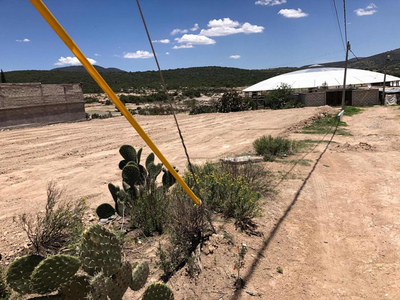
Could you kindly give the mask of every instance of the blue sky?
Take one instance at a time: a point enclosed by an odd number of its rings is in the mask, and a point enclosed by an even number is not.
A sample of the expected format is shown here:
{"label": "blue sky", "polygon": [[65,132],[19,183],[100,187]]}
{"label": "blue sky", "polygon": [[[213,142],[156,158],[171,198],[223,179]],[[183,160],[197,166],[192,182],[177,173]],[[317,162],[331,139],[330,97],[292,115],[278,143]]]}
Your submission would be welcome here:
{"label": "blue sky", "polygon": [[[332,61],[343,60],[345,56],[333,7],[333,0],[204,0],[200,1],[182,0],[142,0],[141,4],[150,32],[162,69],[170,69],[200,66],[221,66],[251,69],[261,69],[286,66],[295,66]],[[57,1],[45,0],[44,2],[89,59],[104,67],[115,67],[129,71],[139,71],[154,70],[156,67],[135,0],[94,1],[82,0]],[[46,70],[57,67],[78,64],[72,54],[42,18],[28,0],[0,0],[0,68],[6,71],[31,69]],[[398,39],[400,0],[354,0],[347,2],[347,20],[348,38],[356,55],[361,57],[375,54],[400,47]],[[343,2],[336,0],[341,25],[343,30]]]}

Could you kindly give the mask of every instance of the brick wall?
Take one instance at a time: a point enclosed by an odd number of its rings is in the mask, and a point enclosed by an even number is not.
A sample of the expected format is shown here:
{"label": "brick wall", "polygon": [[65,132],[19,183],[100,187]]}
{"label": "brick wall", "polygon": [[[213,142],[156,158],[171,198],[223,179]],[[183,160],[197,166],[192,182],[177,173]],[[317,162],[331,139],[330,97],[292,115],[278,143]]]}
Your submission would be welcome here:
{"label": "brick wall", "polygon": [[378,89],[371,89],[367,90],[353,90],[352,93],[352,106],[362,106],[379,105],[380,103],[379,97],[379,93]]}
{"label": "brick wall", "polygon": [[11,83],[9,84],[0,84],[0,127],[5,127],[36,124],[44,124],[82,120],[85,119],[84,103],[82,89],[80,84],[51,84],[29,83]]}
{"label": "brick wall", "polygon": [[313,92],[315,93],[311,93],[299,94],[299,99],[306,107],[313,106],[324,106],[326,103],[326,97],[325,92]]}

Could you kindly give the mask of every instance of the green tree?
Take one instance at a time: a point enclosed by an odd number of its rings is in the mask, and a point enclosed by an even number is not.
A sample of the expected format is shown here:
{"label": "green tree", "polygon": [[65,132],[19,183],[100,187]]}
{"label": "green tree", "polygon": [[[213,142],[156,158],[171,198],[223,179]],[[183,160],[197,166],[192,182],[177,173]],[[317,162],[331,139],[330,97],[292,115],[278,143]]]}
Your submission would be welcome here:
{"label": "green tree", "polygon": [[292,104],[296,104],[293,102],[297,102],[293,94],[293,90],[292,90],[290,85],[284,83],[280,83],[282,84],[275,90],[272,90],[266,97],[266,106],[272,109],[279,109],[288,108],[288,106],[292,106]]}
{"label": "green tree", "polygon": [[6,80],[5,75],[2,69],[1,71],[1,78],[0,83],[6,83]]}

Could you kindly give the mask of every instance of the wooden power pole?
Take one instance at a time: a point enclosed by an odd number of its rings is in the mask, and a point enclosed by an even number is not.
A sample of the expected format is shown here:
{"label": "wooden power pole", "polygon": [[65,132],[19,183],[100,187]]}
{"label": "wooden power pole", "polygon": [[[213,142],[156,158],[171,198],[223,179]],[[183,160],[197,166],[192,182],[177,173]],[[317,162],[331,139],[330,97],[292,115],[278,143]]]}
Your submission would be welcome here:
{"label": "wooden power pole", "polygon": [[346,85],[347,70],[348,62],[348,55],[350,48],[351,50],[350,45],[349,40],[347,43],[346,55],[345,66],[344,77],[343,88],[342,101],[342,105],[341,109],[343,110],[345,105],[345,101]]}
{"label": "wooden power pole", "polygon": [[382,105],[385,105],[385,93],[386,81],[387,65],[387,61],[391,60],[390,59],[390,54],[386,53],[385,63],[384,72],[384,81],[383,85],[382,100]]}

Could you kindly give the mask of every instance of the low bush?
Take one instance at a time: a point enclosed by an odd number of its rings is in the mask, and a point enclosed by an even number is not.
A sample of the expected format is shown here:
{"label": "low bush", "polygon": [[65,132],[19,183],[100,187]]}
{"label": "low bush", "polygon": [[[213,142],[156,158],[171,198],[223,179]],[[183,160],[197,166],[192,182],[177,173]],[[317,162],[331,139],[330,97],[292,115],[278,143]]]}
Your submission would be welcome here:
{"label": "low bush", "polygon": [[229,93],[224,93],[221,98],[217,100],[216,105],[216,109],[218,112],[225,113],[232,112],[245,111],[255,109],[256,105],[256,103],[251,98],[247,97],[245,98],[241,96],[236,92],[227,92]]}
{"label": "low bush", "polygon": [[20,223],[22,228],[26,233],[36,253],[55,253],[63,249],[69,248],[73,249],[77,242],[83,230],[83,215],[87,209],[86,200],[83,198],[77,201],[67,201],[63,200],[63,190],[58,187],[54,181],[49,181],[47,188],[47,199],[44,213],[38,213],[35,215],[22,214],[20,217]]}
{"label": "low bush", "polygon": [[344,114],[347,116],[353,116],[353,115],[361,113],[363,110],[360,108],[359,108],[352,106],[347,106],[345,107],[344,108]]}
{"label": "low bush", "polygon": [[268,95],[266,95],[265,101],[265,105],[267,108],[274,109],[286,109],[291,108],[304,107],[304,106],[293,93],[293,91],[289,85],[285,84],[282,83],[276,90],[272,90]]}
{"label": "low bush", "polygon": [[98,98],[94,97],[85,97],[84,100],[85,104],[87,104],[99,102]]}
{"label": "low bush", "polygon": [[[195,175],[197,183],[201,193],[202,198],[208,208],[215,212],[222,213],[225,218],[234,218],[237,226],[243,228],[252,221],[253,218],[260,215],[260,204],[259,200],[262,195],[258,192],[253,190],[245,177],[239,176],[236,177],[229,173],[222,170],[219,164],[207,163],[201,166],[195,166]],[[191,174],[186,174],[185,179],[190,187],[195,187],[194,180]]]}
{"label": "low bush", "polygon": [[253,144],[254,149],[257,154],[263,156],[265,161],[273,161],[277,157],[282,157],[290,155],[294,153],[296,149],[296,142],[293,140],[285,139],[280,137],[274,138],[271,136],[263,136],[263,137],[256,139]]}
{"label": "low bush", "polygon": [[189,114],[190,115],[194,115],[206,113],[213,113],[217,112],[217,110],[215,106],[203,105],[199,105],[201,106],[193,106],[190,111]]}

